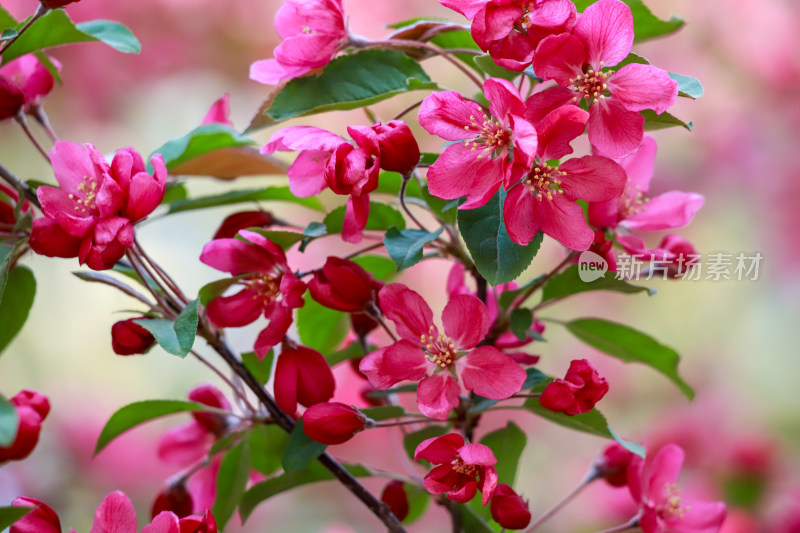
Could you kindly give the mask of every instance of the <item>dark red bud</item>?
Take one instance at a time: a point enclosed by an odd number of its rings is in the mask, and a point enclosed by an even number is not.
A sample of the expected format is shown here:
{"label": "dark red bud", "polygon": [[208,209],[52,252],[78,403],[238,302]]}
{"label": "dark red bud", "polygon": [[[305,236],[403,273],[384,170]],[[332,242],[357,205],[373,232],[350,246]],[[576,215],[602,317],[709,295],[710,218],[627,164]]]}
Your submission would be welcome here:
{"label": "dark red bud", "polygon": [[403,175],[411,173],[416,167],[420,159],[420,152],[419,147],[408,125],[401,121],[392,120],[384,125],[379,123],[371,127],[377,133],[380,152],[380,165],[383,170],[398,172]]}
{"label": "dark red bud", "polygon": [[203,517],[195,515],[185,517],[180,519],[179,523],[180,529],[180,533],[217,533],[217,525],[214,517],[210,510],[208,510]]}
{"label": "dark red bud", "polygon": [[15,439],[9,447],[0,447],[0,463],[7,461],[22,460],[32,453],[38,443],[39,435],[41,429],[42,419],[38,412],[32,407],[25,405],[16,407],[19,419],[19,423]]}
{"label": "dark red bud", "polygon": [[3,76],[0,76],[0,121],[16,117],[24,106],[25,100],[24,94],[18,85],[11,80]]}
{"label": "dark red bud", "polygon": [[183,482],[179,482],[165,487],[157,496],[153,504],[151,511],[151,518],[155,518],[160,513],[164,511],[171,511],[180,518],[186,517],[192,514],[193,506],[193,501],[191,496]]}
{"label": "dark red bud", "polygon": [[599,400],[608,392],[609,388],[607,380],[599,375],[587,360],[573,360],[564,379],[558,379],[548,384],[539,399],[541,406],[556,412],[563,412],[570,416],[590,411]]}
{"label": "dark red bud", "polygon": [[303,415],[303,429],[307,436],[318,442],[330,445],[343,443],[349,440],[358,432],[365,428],[367,420],[363,414],[353,407],[337,402],[329,402],[314,405],[307,409]]}
{"label": "dark red bud", "polygon": [[155,343],[155,339],[151,333],[143,327],[134,321],[144,317],[137,317],[117,322],[111,327],[112,345],[113,351],[119,355],[145,354]]}
{"label": "dark red bud", "polygon": [[63,7],[72,3],[80,1],[81,0],[41,0],[41,3],[45,8],[52,9]]}
{"label": "dark red bud", "polygon": [[372,306],[375,301],[377,292],[382,286],[357,263],[336,257],[328,257],[325,264],[321,270],[315,272],[314,277],[307,285],[312,298],[323,305],[332,309],[348,312],[362,311]]}
{"label": "dark red bud", "polygon": [[388,505],[391,510],[400,521],[404,520],[408,516],[409,510],[409,501],[402,481],[392,481],[386,485],[381,496],[381,500]]}
{"label": "dark red bud", "polygon": [[627,477],[628,467],[634,454],[622,446],[618,443],[614,442],[606,447],[595,461],[594,466],[598,476],[604,478],[608,484],[617,487],[622,487],[627,485]]}
{"label": "dark red bud", "polygon": [[261,227],[265,228],[278,223],[271,213],[263,211],[245,211],[232,214],[225,218],[217,230],[212,239],[229,238],[234,238],[239,230],[246,229],[252,227]]}
{"label": "dark red bud", "polygon": [[[229,402],[222,392],[211,384],[206,384],[197,387],[190,391],[187,399],[212,407],[228,411],[232,410]],[[219,414],[202,412],[191,412],[192,415],[196,422],[202,426],[208,431],[218,437],[224,435],[229,425],[227,418]]]}
{"label": "dark red bud", "polygon": [[26,497],[19,497],[12,502],[12,506],[17,507],[30,507],[35,509],[10,526],[9,533],[61,533],[61,527],[60,520],[56,512],[47,505],[37,499]]}
{"label": "dark red bud", "polygon": [[509,485],[500,483],[497,487],[492,497],[490,505],[490,509],[492,517],[502,528],[515,530],[522,529],[528,526],[531,520],[531,514],[525,501]]}
{"label": "dark red bud", "polygon": [[376,160],[378,155],[377,143],[374,147],[357,148],[347,142],[342,142],[332,153],[325,170],[325,181],[335,194],[360,196],[372,192],[377,188],[380,169],[379,164]]}

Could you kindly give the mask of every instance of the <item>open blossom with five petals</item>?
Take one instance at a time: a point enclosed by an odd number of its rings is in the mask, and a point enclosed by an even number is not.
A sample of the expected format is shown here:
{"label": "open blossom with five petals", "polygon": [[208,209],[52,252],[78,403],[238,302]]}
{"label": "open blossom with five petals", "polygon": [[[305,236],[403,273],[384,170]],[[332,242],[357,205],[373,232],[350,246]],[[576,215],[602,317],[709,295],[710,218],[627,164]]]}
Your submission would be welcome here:
{"label": "open blossom with five petals", "polygon": [[452,143],[428,170],[427,176],[429,189],[432,194],[442,199],[455,199],[466,195],[468,200],[459,207],[465,209],[478,207],[485,204],[508,178],[511,167],[511,156],[524,165],[532,162],[537,150],[537,132],[533,125],[524,118],[525,108],[518,91],[509,81],[489,77],[483,86],[486,97],[491,104],[488,116],[477,103],[466,100],[456,91],[448,91],[432,94],[423,101],[419,113],[420,124],[430,133],[451,141],[466,141]]}
{"label": "open blossom with five petals", "polygon": [[494,466],[498,461],[489,446],[476,443],[466,444],[463,437],[455,432],[441,436],[427,439],[417,446],[414,456],[415,461],[424,459],[437,466],[426,475],[423,481],[423,485],[427,491],[433,494],[447,494],[448,499],[461,503],[469,502],[480,490],[482,494],[482,504],[486,505],[494,494],[498,481],[498,475]]}
{"label": "open blossom with five petals", "polygon": [[637,150],[631,154],[616,161],[625,169],[627,176],[626,187],[622,195],[617,199],[605,202],[590,202],[588,209],[588,221],[597,228],[613,228],[622,227],[630,230],[643,231],[655,231],[683,227],[690,223],[696,211],[703,207],[704,199],[701,194],[670,191],[651,198],[647,196],[654,170],[657,147],[656,142],[652,137],[646,136]]}
{"label": "open blossom with five petals", "polygon": [[483,50],[488,52],[496,63],[511,70],[520,71],[531,65],[537,45],[547,36],[570,32],[576,20],[576,6],[569,0],[492,0],[485,3],[472,20],[471,33],[475,41]]}
{"label": "open blossom with five petals", "polygon": [[634,500],[640,507],[639,526],[644,533],[667,533],[671,532],[690,533],[716,533],[720,530],[725,518],[725,504],[721,502],[707,502],[687,499],[682,496],[676,485],[684,459],[684,450],[675,444],[667,444],[655,454],[648,454],[646,459],[636,456],[632,457],[628,467],[628,488]]}
{"label": "open blossom with five petals", "polygon": [[554,108],[566,104],[579,105],[584,98],[589,106],[588,136],[591,143],[602,153],[611,157],[621,157],[634,151],[642,142],[644,118],[638,111],[650,109],[660,114],[673,105],[678,93],[678,85],[667,72],[651,65],[634,63],[626,65],[615,72],[606,69],[620,63],[630,52],[634,37],[633,19],[630,8],[619,0],[600,0],[590,6],[580,15],[571,33],[548,36],[537,47],[533,64],[536,74],[545,80],[555,80],[559,85],[533,95],[528,101],[528,119],[535,122]]}
{"label": "open blossom with five petals", "polygon": [[590,247],[594,239],[594,233],[587,224],[582,207],[575,200],[600,201],[611,200],[620,196],[624,189],[626,178],[624,169],[612,160],[602,156],[587,156],[570,159],[556,166],[549,166],[548,161],[560,159],[573,152],[570,142],[581,134],[589,117],[588,113],[574,106],[565,106],[555,110],[537,124],[539,143],[535,161],[531,166],[521,167],[515,162],[513,176],[515,182],[521,174],[523,178],[510,187],[504,206],[504,218],[511,240],[522,245],[528,244],[539,230],[546,233],[567,247],[576,250],[584,250]]}
{"label": "open blossom with five petals", "polygon": [[256,338],[254,350],[258,357],[264,358],[271,347],[282,341],[292,322],[292,310],[304,305],[303,296],[307,286],[296,278],[289,268],[284,251],[276,244],[257,233],[244,230],[237,234],[243,239],[217,239],[205,244],[200,257],[201,262],[216,269],[240,277],[236,284],[243,286],[242,290],[231,296],[219,296],[211,300],[207,307],[207,317],[217,327],[241,327],[251,323],[263,315],[269,319],[269,324]]}
{"label": "open blossom with five petals", "polygon": [[274,58],[254,62],[250,68],[250,79],[267,85],[276,85],[282,81],[302,76],[314,69],[325,67],[341,47],[347,35],[342,0],[286,0],[275,15],[275,26],[283,41],[274,51]]}
{"label": "open blossom with five petals", "polygon": [[400,340],[389,346],[372,352],[363,359],[359,367],[374,387],[384,390],[404,380],[420,381],[417,391],[417,404],[422,413],[432,418],[447,419],[451,410],[458,405],[460,390],[458,376],[465,388],[487,398],[506,399],[519,391],[526,377],[525,371],[508,356],[491,346],[475,347],[484,339],[491,325],[485,305],[476,297],[469,295],[459,295],[452,297],[442,313],[443,333],[434,323],[431,309],[419,294],[399,282],[385,286],[379,293],[380,308],[395,325]]}

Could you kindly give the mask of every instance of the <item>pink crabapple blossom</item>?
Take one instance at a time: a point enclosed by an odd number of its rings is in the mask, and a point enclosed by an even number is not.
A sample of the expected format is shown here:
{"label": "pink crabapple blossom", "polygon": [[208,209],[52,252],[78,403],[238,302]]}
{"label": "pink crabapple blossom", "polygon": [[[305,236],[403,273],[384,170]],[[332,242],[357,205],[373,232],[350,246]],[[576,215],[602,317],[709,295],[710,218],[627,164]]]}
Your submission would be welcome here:
{"label": "pink crabapple blossom", "polygon": [[379,294],[380,308],[388,319],[394,323],[400,340],[389,346],[372,352],[363,359],[359,367],[374,387],[384,390],[402,381],[419,381],[417,392],[417,404],[421,412],[429,417],[444,420],[458,404],[460,391],[458,376],[465,388],[487,398],[506,399],[519,391],[526,377],[525,371],[508,356],[491,346],[477,346],[486,337],[491,325],[486,307],[477,297],[469,295],[457,295],[451,298],[442,314],[443,332],[433,323],[433,314],[429,306],[418,293],[398,282],[384,287]]}
{"label": "pink crabapple blossom", "polygon": [[549,383],[545,388],[539,400],[542,407],[555,412],[562,412],[569,416],[585,413],[591,410],[600,399],[608,392],[609,388],[606,378],[600,376],[594,367],[585,359],[572,361],[564,379],[557,379]]}
{"label": "pink crabapple blossom", "polygon": [[442,436],[426,439],[416,447],[413,460],[425,459],[436,466],[423,478],[423,487],[432,494],[446,494],[448,499],[461,503],[470,502],[479,489],[482,494],[482,505],[486,505],[494,494],[498,481],[498,475],[494,465],[498,462],[490,447],[478,443],[466,444],[463,437],[456,433],[450,433]]}
{"label": "pink crabapple blossom", "polygon": [[[6,78],[16,85],[22,93],[24,98],[24,112],[33,114],[41,105],[44,99],[52,90],[55,84],[53,76],[34,54],[26,54],[0,67],[0,78]],[[59,71],[62,65],[53,58],[48,58]]]}

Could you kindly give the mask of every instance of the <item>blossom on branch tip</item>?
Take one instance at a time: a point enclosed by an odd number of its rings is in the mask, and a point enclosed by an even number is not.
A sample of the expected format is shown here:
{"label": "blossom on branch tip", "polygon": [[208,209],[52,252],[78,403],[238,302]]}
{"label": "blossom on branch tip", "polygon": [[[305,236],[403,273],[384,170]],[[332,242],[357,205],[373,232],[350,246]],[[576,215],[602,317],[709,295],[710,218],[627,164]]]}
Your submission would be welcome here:
{"label": "blossom on branch tip", "polygon": [[471,500],[480,489],[482,496],[482,505],[486,506],[497,488],[498,476],[494,465],[498,462],[489,446],[477,443],[466,444],[461,434],[451,433],[442,436],[427,439],[418,445],[415,451],[414,460],[424,459],[436,466],[423,479],[423,487],[432,494],[446,494],[448,499],[462,504]]}
{"label": "blossom on branch tip", "polygon": [[154,337],[150,332],[135,321],[141,319],[141,317],[119,321],[112,325],[111,331],[112,343],[112,348],[115,353],[119,355],[145,354],[156,342]]}
{"label": "blossom on branch tip", "polygon": [[349,440],[357,433],[365,429],[367,422],[367,417],[354,407],[337,402],[328,402],[311,405],[303,414],[303,430],[307,436],[318,442],[329,445],[341,444]]}
{"label": "blossom on branch tip", "polygon": [[7,461],[21,460],[29,456],[35,448],[38,442],[42,424],[50,410],[50,405],[47,397],[37,392],[29,390],[23,390],[9,400],[16,411],[18,421],[18,425],[13,442],[7,447],[0,447],[0,465]]}
{"label": "blossom on branch tip", "polygon": [[585,359],[572,361],[564,379],[558,379],[553,381],[546,386],[539,400],[540,404],[547,409],[556,412],[562,412],[567,415],[572,416],[590,411],[599,400],[608,392],[609,388],[606,378],[600,376],[591,364]]}
{"label": "blossom on branch tip", "polygon": [[[40,107],[43,100],[53,89],[55,81],[52,75],[37,57],[33,54],[26,54],[0,67],[0,109],[6,109],[6,99],[3,95],[4,78],[15,85],[23,95],[24,112],[32,114]],[[54,58],[48,58],[59,71],[62,65]],[[7,117],[5,111],[0,110],[0,121]]]}
{"label": "blossom on branch tip", "polygon": [[388,171],[397,172],[404,176],[410,174],[416,167],[419,162],[420,156],[419,147],[409,127],[405,122],[397,120],[391,120],[384,125],[379,122],[370,127],[377,135],[377,139],[380,152],[380,168]]}
{"label": "blossom on branch tip", "polygon": [[336,384],[329,365],[324,357],[317,351],[304,346],[296,346],[289,342],[284,342],[275,368],[274,385],[275,400],[279,407],[289,415],[294,415],[298,404],[308,407],[330,400],[334,393]]}
{"label": "blossom on branch tip", "polygon": [[526,528],[529,524],[531,520],[531,513],[525,500],[520,496],[507,484],[499,483],[491,500],[490,507],[492,519],[505,529],[517,530]]}

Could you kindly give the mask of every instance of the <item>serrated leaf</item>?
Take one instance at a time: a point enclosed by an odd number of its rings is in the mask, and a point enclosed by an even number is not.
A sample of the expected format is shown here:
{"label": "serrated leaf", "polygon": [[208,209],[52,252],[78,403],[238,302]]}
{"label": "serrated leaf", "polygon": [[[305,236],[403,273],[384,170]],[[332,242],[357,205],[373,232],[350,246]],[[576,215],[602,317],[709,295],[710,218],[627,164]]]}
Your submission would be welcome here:
{"label": "serrated leaf", "polygon": [[655,294],[656,290],[632,284],[617,278],[607,272],[603,277],[590,281],[583,281],[580,277],[580,266],[575,264],[550,279],[542,290],[542,302],[563,298],[576,294],[591,291],[610,291],[629,294],[644,292],[650,295]]}
{"label": "serrated leaf", "polygon": [[200,403],[176,400],[146,400],[129,404],[116,411],[106,423],[99,437],[94,452],[95,456],[106,447],[113,440],[125,432],[143,423],[160,417],[178,413],[204,410],[207,407]]}
{"label": "serrated leaf", "polygon": [[7,284],[0,303],[0,354],[9,345],[25,324],[34,301],[36,290],[36,282],[33,272],[25,266],[18,265],[8,276]]}
{"label": "serrated leaf", "polygon": [[403,440],[404,447],[409,457],[413,460],[416,448],[425,440],[429,438],[438,437],[448,433],[448,429],[447,426],[437,425],[431,425],[417,431],[405,434]]}
{"label": "serrated leaf", "polygon": [[509,236],[503,220],[503,205],[505,198],[505,191],[501,189],[483,206],[478,208],[458,211],[458,227],[479,272],[493,286],[513,281],[530,265],[544,238],[540,231],[528,245],[521,246],[513,242]]}
{"label": "serrated leaf", "polygon": [[676,351],[661,344],[651,337],[625,325],[597,318],[585,318],[571,321],[564,324],[567,329],[576,337],[593,347],[607,354],[615,357],[625,362],[638,362],[649,366],[660,372],[673,381],[685,396],[691,400],[694,396],[693,390],[678,374],[677,368],[680,358]]}
{"label": "serrated leaf", "polygon": [[[667,20],[663,20],[655,16],[645,4],[640,0],[621,0],[630,7],[633,17],[635,42],[641,42],[674,33],[684,26],[685,22],[680,18],[673,15]],[[595,3],[596,0],[573,0],[579,12],[583,12],[591,4]]]}
{"label": "serrated leaf", "polygon": [[216,481],[216,497],[212,509],[214,517],[220,529],[224,528],[227,523],[233,515],[245,491],[251,467],[251,455],[249,443],[246,439],[228,451],[221,462]]}
{"label": "serrated leaf", "polygon": [[679,96],[695,99],[702,97],[704,93],[704,89],[701,83],[695,78],[673,73],[669,73],[670,78],[678,82]]}
{"label": "serrated leaf", "polygon": [[323,306],[308,296],[305,300],[305,305],[297,310],[297,327],[300,341],[305,345],[324,354],[335,350],[344,340],[348,333],[350,324],[346,313],[328,308]]}
{"label": "serrated leaf", "polygon": [[166,319],[138,319],[134,321],[150,332],[155,338],[157,343],[167,352],[184,358],[193,346],[196,334],[198,322],[198,310],[199,298],[186,305],[174,322]]}
{"label": "serrated leaf", "polygon": [[266,187],[268,188],[235,190],[220,194],[177,201],[170,204],[169,209],[170,214],[184,211],[250,202],[265,201],[283,201],[298,204],[316,211],[324,211],[323,207],[317,198],[299,198],[293,195],[288,187]]}
{"label": "serrated leaf", "polygon": [[437,238],[442,233],[443,227],[434,232],[428,232],[423,230],[411,229],[398,230],[395,226],[386,231],[384,238],[384,245],[388,253],[397,266],[397,270],[403,270],[417,263],[422,259],[424,246]]}
{"label": "serrated leaf", "polygon": [[380,280],[384,280],[390,277],[397,272],[397,267],[393,260],[387,257],[372,254],[353,257],[351,260],[358,264],[368,272],[372,274],[375,279]]}
{"label": "serrated leaf", "polygon": [[[333,480],[334,476],[319,463],[313,463],[307,467],[290,471],[257,484],[246,491],[240,502],[239,509],[243,522],[247,520],[257,505],[271,497],[300,486],[321,481]],[[355,477],[369,477],[373,474],[361,465],[345,465],[344,468]]]}
{"label": "serrated leaf", "polygon": [[19,57],[36,51],[69,44],[85,42],[102,42],[121,52],[138,54],[141,50],[141,45],[131,31],[123,25],[115,22],[100,20],[89,21],[75,25],[63,9],[56,9],[50,11],[32,23],[30,27],[12,44],[2,53],[2,63],[5,64]]}
{"label": "serrated leaf", "polygon": [[[402,228],[405,228],[405,220],[400,212],[388,205],[382,203],[370,201],[369,206],[369,216],[364,230],[371,230],[384,231],[394,226]],[[346,208],[345,206],[340,206],[326,215],[323,221],[327,229],[327,234],[336,234],[341,233],[343,226]]]}
{"label": "serrated leaf", "polygon": [[690,122],[685,122],[667,112],[657,114],[651,110],[644,110],[639,112],[645,117],[644,131],[651,131],[670,128],[673,127],[682,127],[689,131],[693,131],[693,124]]}
{"label": "serrated leaf", "polygon": [[291,118],[335,110],[346,110],[364,107],[410,90],[421,89],[435,89],[436,87],[418,63],[403,53],[391,50],[371,49],[336,58],[328,64],[318,76],[313,75],[293,79],[277,90],[277,94],[266,101],[248,128],[248,132]]}
{"label": "serrated leaf", "polygon": [[360,409],[362,414],[375,421],[383,421],[402,417],[407,413],[402,406],[389,405],[387,406],[383,406],[369,407]]}
{"label": "serrated leaf", "polygon": [[0,507],[0,531],[1,531],[9,527],[35,509],[31,507],[11,506],[6,506],[4,507]]}
{"label": "serrated leaf", "polygon": [[513,422],[508,422],[506,427],[489,433],[482,438],[480,442],[490,448],[497,458],[503,458],[497,462],[496,468],[499,482],[514,486],[519,465],[519,461],[527,442],[526,434]]}
{"label": "serrated leaf", "polygon": [[290,436],[288,445],[282,459],[282,465],[286,473],[305,468],[314,460],[325,452],[327,445],[315,441],[306,435],[303,429],[303,423],[302,418],[298,419]]}
{"label": "serrated leaf", "polygon": [[19,424],[19,417],[15,406],[0,394],[0,447],[9,447],[15,440]]}

